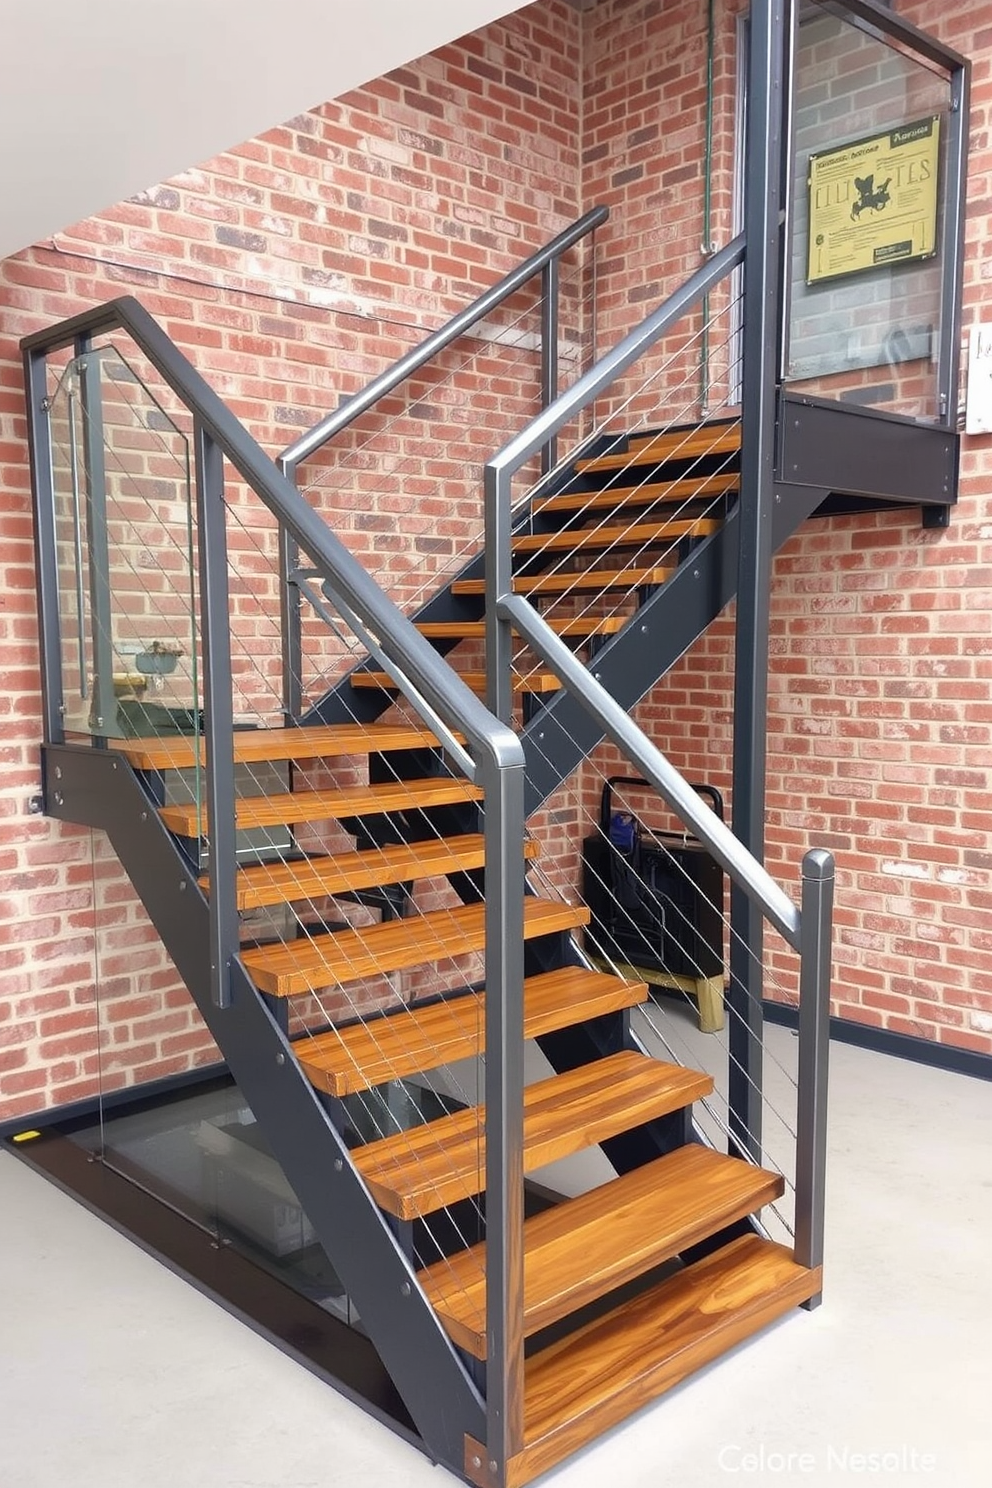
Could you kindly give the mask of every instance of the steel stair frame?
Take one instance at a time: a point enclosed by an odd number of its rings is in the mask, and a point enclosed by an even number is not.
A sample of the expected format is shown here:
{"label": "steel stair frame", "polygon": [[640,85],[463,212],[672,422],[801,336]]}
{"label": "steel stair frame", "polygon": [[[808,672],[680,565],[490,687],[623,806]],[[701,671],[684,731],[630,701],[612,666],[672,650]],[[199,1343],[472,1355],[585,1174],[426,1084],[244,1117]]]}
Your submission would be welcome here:
{"label": "steel stair frame", "polygon": [[[702,540],[676,572],[643,603],[619,633],[605,641],[596,653],[593,674],[621,706],[631,710],[692,645],[736,594],[738,586],[738,518],[736,505],[717,532]],[[566,690],[553,695],[520,734],[527,761],[526,812],[529,817],[560,786],[604,737],[588,714]],[[820,487],[776,485],[772,547],[776,551],[817,509],[830,493]],[[652,636],[652,647],[644,646],[645,635]]]}
{"label": "steel stair frame", "polygon": [[[465,1439],[483,1440],[498,1470],[522,1444],[523,1374],[521,1229],[523,1214],[523,1043],[523,753],[516,736],[496,720],[389,600],[137,301],[125,296],[28,337],[22,343],[27,394],[42,644],[47,808],[54,815],[107,831],[253,1111],[262,1112],[273,1148],[336,1270],[342,1235],[322,1185],[338,1174],[367,1247],[368,1267],[349,1252],[340,1271],[400,1394],[430,1452],[449,1463],[462,1462]],[[386,667],[395,666],[406,696],[485,797],[486,894],[486,1103],[489,1113],[485,1187],[492,1238],[487,1326],[492,1345],[485,1403],[432,1313],[416,1279],[347,1156],[346,1148],[305,1080],[283,1030],[249,980],[238,953],[231,672],[223,471],[225,456],[287,531],[321,566],[342,614],[379,653]],[[123,329],[194,416],[201,628],[204,666],[206,791],[213,849],[209,899],[200,891],[190,864],[157,819],[154,803],[112,750],[65,745],[54,485],[48,418],[47,355],[66,347],[85,357],[97,336]],[[384,1280],[392,1310],[410,1301],[421,1320],[414,1331],[427,1353],[406,1349],[392,1311],[376,1300]],[[278,1089],[285,1084],[308,1140],[301,1159],[280,1116]],[[422,1368],[428,1355],[436,1374]]]}
{"label": "steel stair frame", "polygon": [[[487,1483],[507,1484],[530,1449],[524,1438],[523,1303],[523,921],[524,753],[515,735],[483,707],[321,523],[138,304],[124,299],[26,341],[46,673],[45,796],[50,815],[105,830],[280,1163],[350,1294],[429,1451],[457,1470],[479,1443],[484,1455],[470,1472]],[[222,455],[322,565],[343,615],[395,665],[411,703],[447,737],[447,747],[484,791],[486,842],[486,1056],[487,1338],[489,1360],[485,1402],[358,1172],[328,1109],[310,1085],[276,1016],[249,977],[238,947],[233,852],[226,862],[221,849],[234,830],[233,762]],[[212,866],[209,897],[200,889],[195,868],[156,811],[152,778],[145,782],[115,749],[66,744],[57,704],[61,681],[58,603],[46,580],[54,565],[54,493],[47,451],[46,353],[66,345],[92,349],[92,337],[121,326],[195,414],[202,627],[205,661],[207,794]],[[812,979],[805,1021],[816,1052],[814,1089],[822,1092],[829,960],[829,891],[816,907],[804,892],[804,975]],[[812,1302],[819,1277],[820,1218],[812,1218],[795,1266],[805,1269],[800,1300]],[[812,1148],[823,1149],[823,1110],[809,1119]],[[784,922],[798,936],[799,917],[785,894],[775,891],[787,909]],[[142,770],[162,769],[153,750],[137,758]],[[822,953],[810,961],[814,930],[821,931]],[[467,749],[450,729],[469,734]],[[314,743],[302,740],[308,758]]]}
{"label": "steel stair frame", "polygon": [[430,1452],[449,1463],[461,1460],[465,1433],[486,1439],[486,1403],[427,1300],[404,1249],[356,1171],[347,1146],[312,1084],[304,1075],[284,1030],[236,956],[231,961],[231,999],[226,1009],[217,1007],[211,970],[209,906],[194,869],[163,824],[150,795],[128,762],[111,751],[68,745],[43,745],[42,755],[47,813],[59,820],[105,832],[276,1157],[349,1295],[353,1297],[373,1342]]}

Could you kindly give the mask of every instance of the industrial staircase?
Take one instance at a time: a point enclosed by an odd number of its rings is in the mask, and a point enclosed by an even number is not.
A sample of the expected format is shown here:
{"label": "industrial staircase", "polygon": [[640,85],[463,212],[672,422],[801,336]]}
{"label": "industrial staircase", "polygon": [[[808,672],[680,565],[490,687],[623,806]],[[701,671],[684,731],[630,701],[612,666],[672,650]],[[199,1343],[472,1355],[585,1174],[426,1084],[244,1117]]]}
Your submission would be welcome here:
{"label": "industrial staircase", "polygon": [[[789,1309],[819,1300],[831,861],[809,855],[799,910],[626,716],[630,637],[655,681],[672,658],[642,638],[688,571],[715,615],[730,577],[740,492],[741,420],[591,435],[568,463],[556,462],[511,517],[487,471],[487,546],[411,620],[405,620],[140,307],[124,299],[25,342],[34,462],[46,675],[45,805],[53,815],[106,831],[430,1453],[478,1485],[523,1485]],[[567,749],[542,779],[525,752],[562,705],[582,708],[595,741],[609,736],[801,955],[802,1036],[795,1176],[754,1160],[758,1134],[721,1152],[702,1138],[696,1113],[713,1095],[713,1076],[650,1051],[631,1019],[647,1003],[646,985],[591,967],[579,940],[589,910],[545,891],[539,838],[527,836],[524,816],[576,765]],[[147,627],[144,592],[130,609],[113,584],[125,507],[113,482],[114,423],[131,382],[105,336],[123,330],[192,415],[199,601],[192,644],[203,672],[182,727],[142,731],[156,709],[111,697],[121,626]],[[288,586],[345,620],[368,652],[314,707],[285,726],[234,728],[222,455],[276,517],[304,564],[287,570]],[[551,1163],[598,1148],[616,1176],[570,1198],[524,1182]],[[440,1068],[463,1069],[458,1097],[425,1104],[415,1119],[386,1120],[389,1090],[409,1091]],[[635,356],[624,344],[607,369],[548,405],[560,424]],[[510,451],[504,472],[520,466],[549,438],[546,413]],[[486,639],[485,675],[450,667],[447,652]],[[790,1190],[792,1233],[773,1240],[760,1218]],[[690,302],[740,261],[739,242],[691,286]],[[535,1040],[552,1070],[524,1085],[524,1043]],[[45,359],[63,346],[77,353],[53,395]],[[246,930],[258,910],[282,915],[282,932]],[[327,828],[334,847],[300,849],[298,834]],[[284,846],[238,857],[242,833]],[[165,787],[180,771],[195,784],[178,800]],[[121,486],[132,514],[141,492],[127,472]],[[793,523],[822,496],[814,491],[794,507]],[[649,327],[656,340],[677,311],[670,309]],[[511,729],[515,694],[525,700],[518,733]],[[342,918],[340,906],[360,906],[367,923]],[[589,753],[577,726],[568,748]],[[159,666],[154,647],[137,665]]]}
{"label": "industrial staircase", "polygon": [[[563,392],[558,389],[559,273],[563,256],[606,218],[605,207],[588,213],[298,440],[274,464],[139,304],[123,298],[25,339],[24,354],[35,513],[44,713],[44,807],[52,817],[105,832],[329,1260],[403,1407],[394,1418],[437,1460],[481,1488],[518,1488],[797,1305],[816,1306],[821,1288],[833,862],[823,850],[805,855],[797,905],[632,721],[630,711],[736,595],[739,648],[762,664],[754,611],[766,606],[770,555],[814,513],[913,502],[936,524],[956,497],[955,407],[962,220],[946,208],[938,417],[913,420],[792,393],[779,383],[781,104],[788,88],[770,13],[752,12],[746,229]],[[486,463],[479,542],[410,615],[400,611],[295,486],[297,468],[536,276],[541,276],[541,412]],[[593,966],[581,939],[588,908],[551,889],[534,814],[607,740],[720,865],[731,881],[728,1090],[653,1039],[646,984]],[[774,1162],[762,1135],[762,1009],[757,965],[765,922],[797,953],[798,1071],[789,1161]],[[279,533],[279,568],[270,584],[256,561],[249,579],[278,609],[282,693],[240,725],[236,681],[269,677],[245,644],[234,667],[229,578],[245,545],[245,492]],[[568,1196],[534,1180],[553,1162],[597,1150],[611,1175]],[[322,645],[349,638],[330,686],[304,688],[305,606]],[[149,704],[144,678],[175,671],[187,688],[182,708]],[[967,92],[958,74],[953,168],[962,181]],[[655,385],[624,383],[642,358],[653,359]],[[525,1083],[525,1046],[534,1043],[547,1067]],[[899,32],[902,23],[871,6],[871,23]],[[699,417],[716,378],[719,416]],[[723,339],[711,338],[711,306],[721,307]],[[152,642],[149,615],[172,627]]]}
{"label": "industrial staircase", "polygon": [[[676,1116],[664,1129],[666,1150],[606,1183],[526,1218],[522,1228],[524,1291],[522,1327],[529,1344],[525,1369],[523,1446],[508,1465],[506,1481],[523,1485],[697,1369],[820,1290],[820,1270],[798,1264],[791,1250],[739,1225],[783,1194],[783,1176],[699,1144],[693,1133],[690,1108],[713,1089],[711,1076],[655,1059],[633,1045],[526,1086],[523,1108],[523,1172]],[[441,1065],[484,1054],[485,992],[481,988],[293,1038],[290,1047],[302,1073],[333,1111],[336,1102]],[[484,948],[485,927],[482,902],[381,921],[360,930],[338,930],[244,950],[240,959],[257,993],[281,1001]],[[486,1192],[486,1111],[475,1105],[351,1148],[349,1157],[371,1200],[391,1221],[414,1222]],[[302,901],[477,869],[485,862],[480,833],[239,870],[236,884],[238,908]],[[236,822],[243,828],[371,813],[380,816],[478,800],[478,788],[454,777],[239,799]],[[523,1033],[528,1040],[624,1012],[646,999],[647,987],[574,964],[525,978]],[[421,1266],[416,1247],[409,1250],[417,1284],[456,1348],[471,1361],[487,1360],[485,1239]],[[434,745],[424,730],[372,724],[265,730],[234,737],[237,762],[347,758]],[[187,739],[136,739],[117,742],[114,752],[142,777],[195,764],[194,747]],[[523,908],[527,943],[579,929],[588,911],[530,894]],[[185,843],[206,836],[207,823],[198,807],[161,809],[162,823]],[[470,1479],[489,1482],[488,1449],[469,1440],[465,1464]],[[328,1253],[340,1264],[332,1237]]]}

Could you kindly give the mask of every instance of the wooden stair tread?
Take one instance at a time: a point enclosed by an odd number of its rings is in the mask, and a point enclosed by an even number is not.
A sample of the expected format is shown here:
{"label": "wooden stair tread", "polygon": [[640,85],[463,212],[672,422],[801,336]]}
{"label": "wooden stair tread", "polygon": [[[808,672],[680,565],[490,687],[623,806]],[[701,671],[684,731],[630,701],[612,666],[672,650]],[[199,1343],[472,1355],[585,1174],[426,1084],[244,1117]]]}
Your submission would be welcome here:
{"label": "wooden stair tread", "polygon": [[[295,1041],[294,1049],[305,1074],[318,1089],[339,1097],[479,1053],[484,1043],[484,993],[476,992],[401,1010],[373,1020]],[[524,1037],[530,1038],[642,1002],[648,993],[645,985],[573,966],[527,978],[525,985]]]}
{"label": "wooden stair tread", "polygon": [[[277,996],[291,996],[350,981],[480,951],[485,945],[484,905],[480,903],[429,912],[412,917],[250,949],[242,952],[242,961],[260,991]],[[524,938],[573,929],[589,922],[589,910],[529,896],[524,905]]]}
{"label": "wooden stair tread", "polygon": [[[561,683],[554,673],[539,671],[526,673],[514,672],[512,680],[514,693],[550,693],[560,689]],[[397,691],[397,685],[386,672],[362,670],[351,674],[350,681],[352,686],[362,689],[378,688],[390,692]],[[485,692],[487,680],[485,673],[480,671],[459,672],[460,678],[467,687],[480,694]]]}
{"label": "wooden stair tread", "polygon": [[[436,735],[425,729],[409,725],[341,724],[329,726],[235,730],[233,737],[234,760],[238,763],[253,763],[354,755],[406,750],[437,744]],[[114,747],[138,770],[164,770],[188,767],[205,759],[204,742],[189,736],[139,738],[117,741]]]}
{"label": "wooden stair tread", "polygon": [[692,459],[704,456],[732,453],[739,450],[741,442],[740,423],[704,425],[692,430],[679,429],[631,438],[625,451],[576,462],[576,470],[581,473],[620,470],[632,465],[659,464],[669,461]]}
{"label": "wooden stair tread", "polygon": [[[240,869],[236,881],[237,909],[244,912],[268,905],[339,895],[361,890],[480,868],[485,862],[485,838],[480,832],[443,839],[436,838],[288,862],[262,863]],[[530,860],[538,855],[538,843],[525,840],[524,855]],[[209,873],[199,879],[200,887],[209,892]]]}
{"label": "wooden stair tread", "polygon": [[632,522],[620,524],[604,524],[588,529],[571,529],[551,534],[535,534],[513,538],[513,549],[516,554],[550,551],[576,551],[612,546],[639,546],[653,543],[674,542],[689,536],[701,537],[709,535],[719,527],[720,522],[713,518],[698,517],[686,519]]}
{"label": "wooden stair tread", "polygon": [[[483,800],[483,791],[467,781],[454,777],[429,777],[322,791],[302,790],[255,797],[249,796],[237,798],[235,806],[235,824],[240,829],[253,829],[366,815],[418,810],[434,806]],[[162,807],[159,814],[170,831],[188,837],[201,835],[207,831],[207,811],[191,802]]]}
{"label": "wooden stair tread", "polygon": [[[688,1104],[712,1091],[713,1081],[707,1075],[658,1061],[637,1052],[625,1051],[527,1086],[524,1096],[524,1169],[530,1171]],[[430,1123],[374,1142],[353,1152],[355,1164],[380,1207],[401,1218],[412,1219],[482,1192],[485,1187],[485,1108],[471,1107]]]}
{"label": "wooden stair tread", "polygon": [[[784,1178],[698,1144],[690,1144],[527,1220],[524,1226],[525,1336],[533,1334],[680,1253],[782,1195]],[[454,1341],[480,1360],[486,1356],[485,1243],[433,1264],[419,1276],[422,1285]]]}
{"label": "wooden stair tread", "polygon": [[577,492],[568,490],[535,503],[535,512],[559,511],[564,512],[593,512],[625,505],[651,505],[663,503],[681,504],[726,495],[738,491],[740,476],[735,471],[717,475],[676,480],[669,482],[645,482],[630,486],[608,486],[601,490]]}
{"label": "wooden stair tread", "polygon": [[[584,615],[570,618],[547,617],[547,622],[556,633],[564,637],[574,636],[581,637],[616,633],[625,624],[625,617]],[[485,620],[455,622],[419,622],[416,627],[427,639],[440,640],[485,639]]]}
{"label": "wooden stair tread", "polygon": [[[664,584],[675,570],[673,566],[655,566],[647,568],[627,568],[620,570],[592,570],[576,573],[555,572],[528,577],[516,577],[513,582],[513,593],[566,593],[592,589],[597,591],[615,587],[632,588]],[[457,580],[452,586],[452,592],[460,595],[485,594],[485,580]]]}
{"label": "wooden stair tread", "polygon": [[[529,1359],[525,1367],[525,1449],[508,1463],[507,1488],[520,1488],[705,1365],[821,1290],[821,1272],[798,1266],[788,1248],[752,1235],[741,1237]],[[469,1442],[468,1461],[477,1453]]]}

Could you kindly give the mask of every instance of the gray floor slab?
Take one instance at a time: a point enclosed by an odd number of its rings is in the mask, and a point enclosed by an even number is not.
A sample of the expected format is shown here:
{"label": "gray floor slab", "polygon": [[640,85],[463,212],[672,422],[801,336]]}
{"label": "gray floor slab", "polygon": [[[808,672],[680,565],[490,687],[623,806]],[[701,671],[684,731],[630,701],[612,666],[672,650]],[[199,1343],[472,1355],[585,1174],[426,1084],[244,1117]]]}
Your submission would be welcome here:
{"label": "gray floor slab", "polygon": [[[814,1314],[796,1313],[638,1416],[545,1480],[565,1488],[710,1488],[725,1483],[833,1488],[849,1483],[985,1488],[992,1479],[992,1085],[837,1045],[833,1048],[826,1303]],[[388,1482],[394,1488],[436,1487],[454,1480],[8,1154],[0,1154],[0,1488],[348,1488]]]}

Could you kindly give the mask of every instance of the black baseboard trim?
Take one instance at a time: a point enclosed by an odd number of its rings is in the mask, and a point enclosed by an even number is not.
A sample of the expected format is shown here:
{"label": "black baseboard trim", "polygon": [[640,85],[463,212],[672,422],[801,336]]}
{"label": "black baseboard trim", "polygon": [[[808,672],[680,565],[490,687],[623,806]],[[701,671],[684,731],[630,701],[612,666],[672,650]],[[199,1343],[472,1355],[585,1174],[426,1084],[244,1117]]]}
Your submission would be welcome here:
{"label": "black baseboard trim", "polygon": [[198,1225],[89,1154],[60,1128],[50,1125],[31,1140],[17,1145],[8,1140],[0,1149],[11,1153],[163,1264],[419,1450],[426,1450],[370,1339],[259,1266],[232,1245],[218,1241]]}
{"label": "black baseboard trim", "polygon": [[185,1073],[119,1089],[100,1097],[96,1096],[0,1121],[0,1141],[31,1129],[44,1131],[55,1124],[64,1129],[81,1122],[88,1123],[98,1116],[100,1109],[113,1110],[128,1106],[137,1110],[147,1103],[156,1104],[175,1096],[179,1096],[200,1085],[229,1079],[226,1063],[218,1062]]}
{"label": "black baseboard trim", "polygon": [[[943,1044],[842,1018],[830,1016],[830,1037],[837,1041],[936,1068],[988,1081],[992,1080],[992,1056]],[[793,1028],[798,1028],[798,1008],[764,999],[763,1010],[767,1022]]]}

